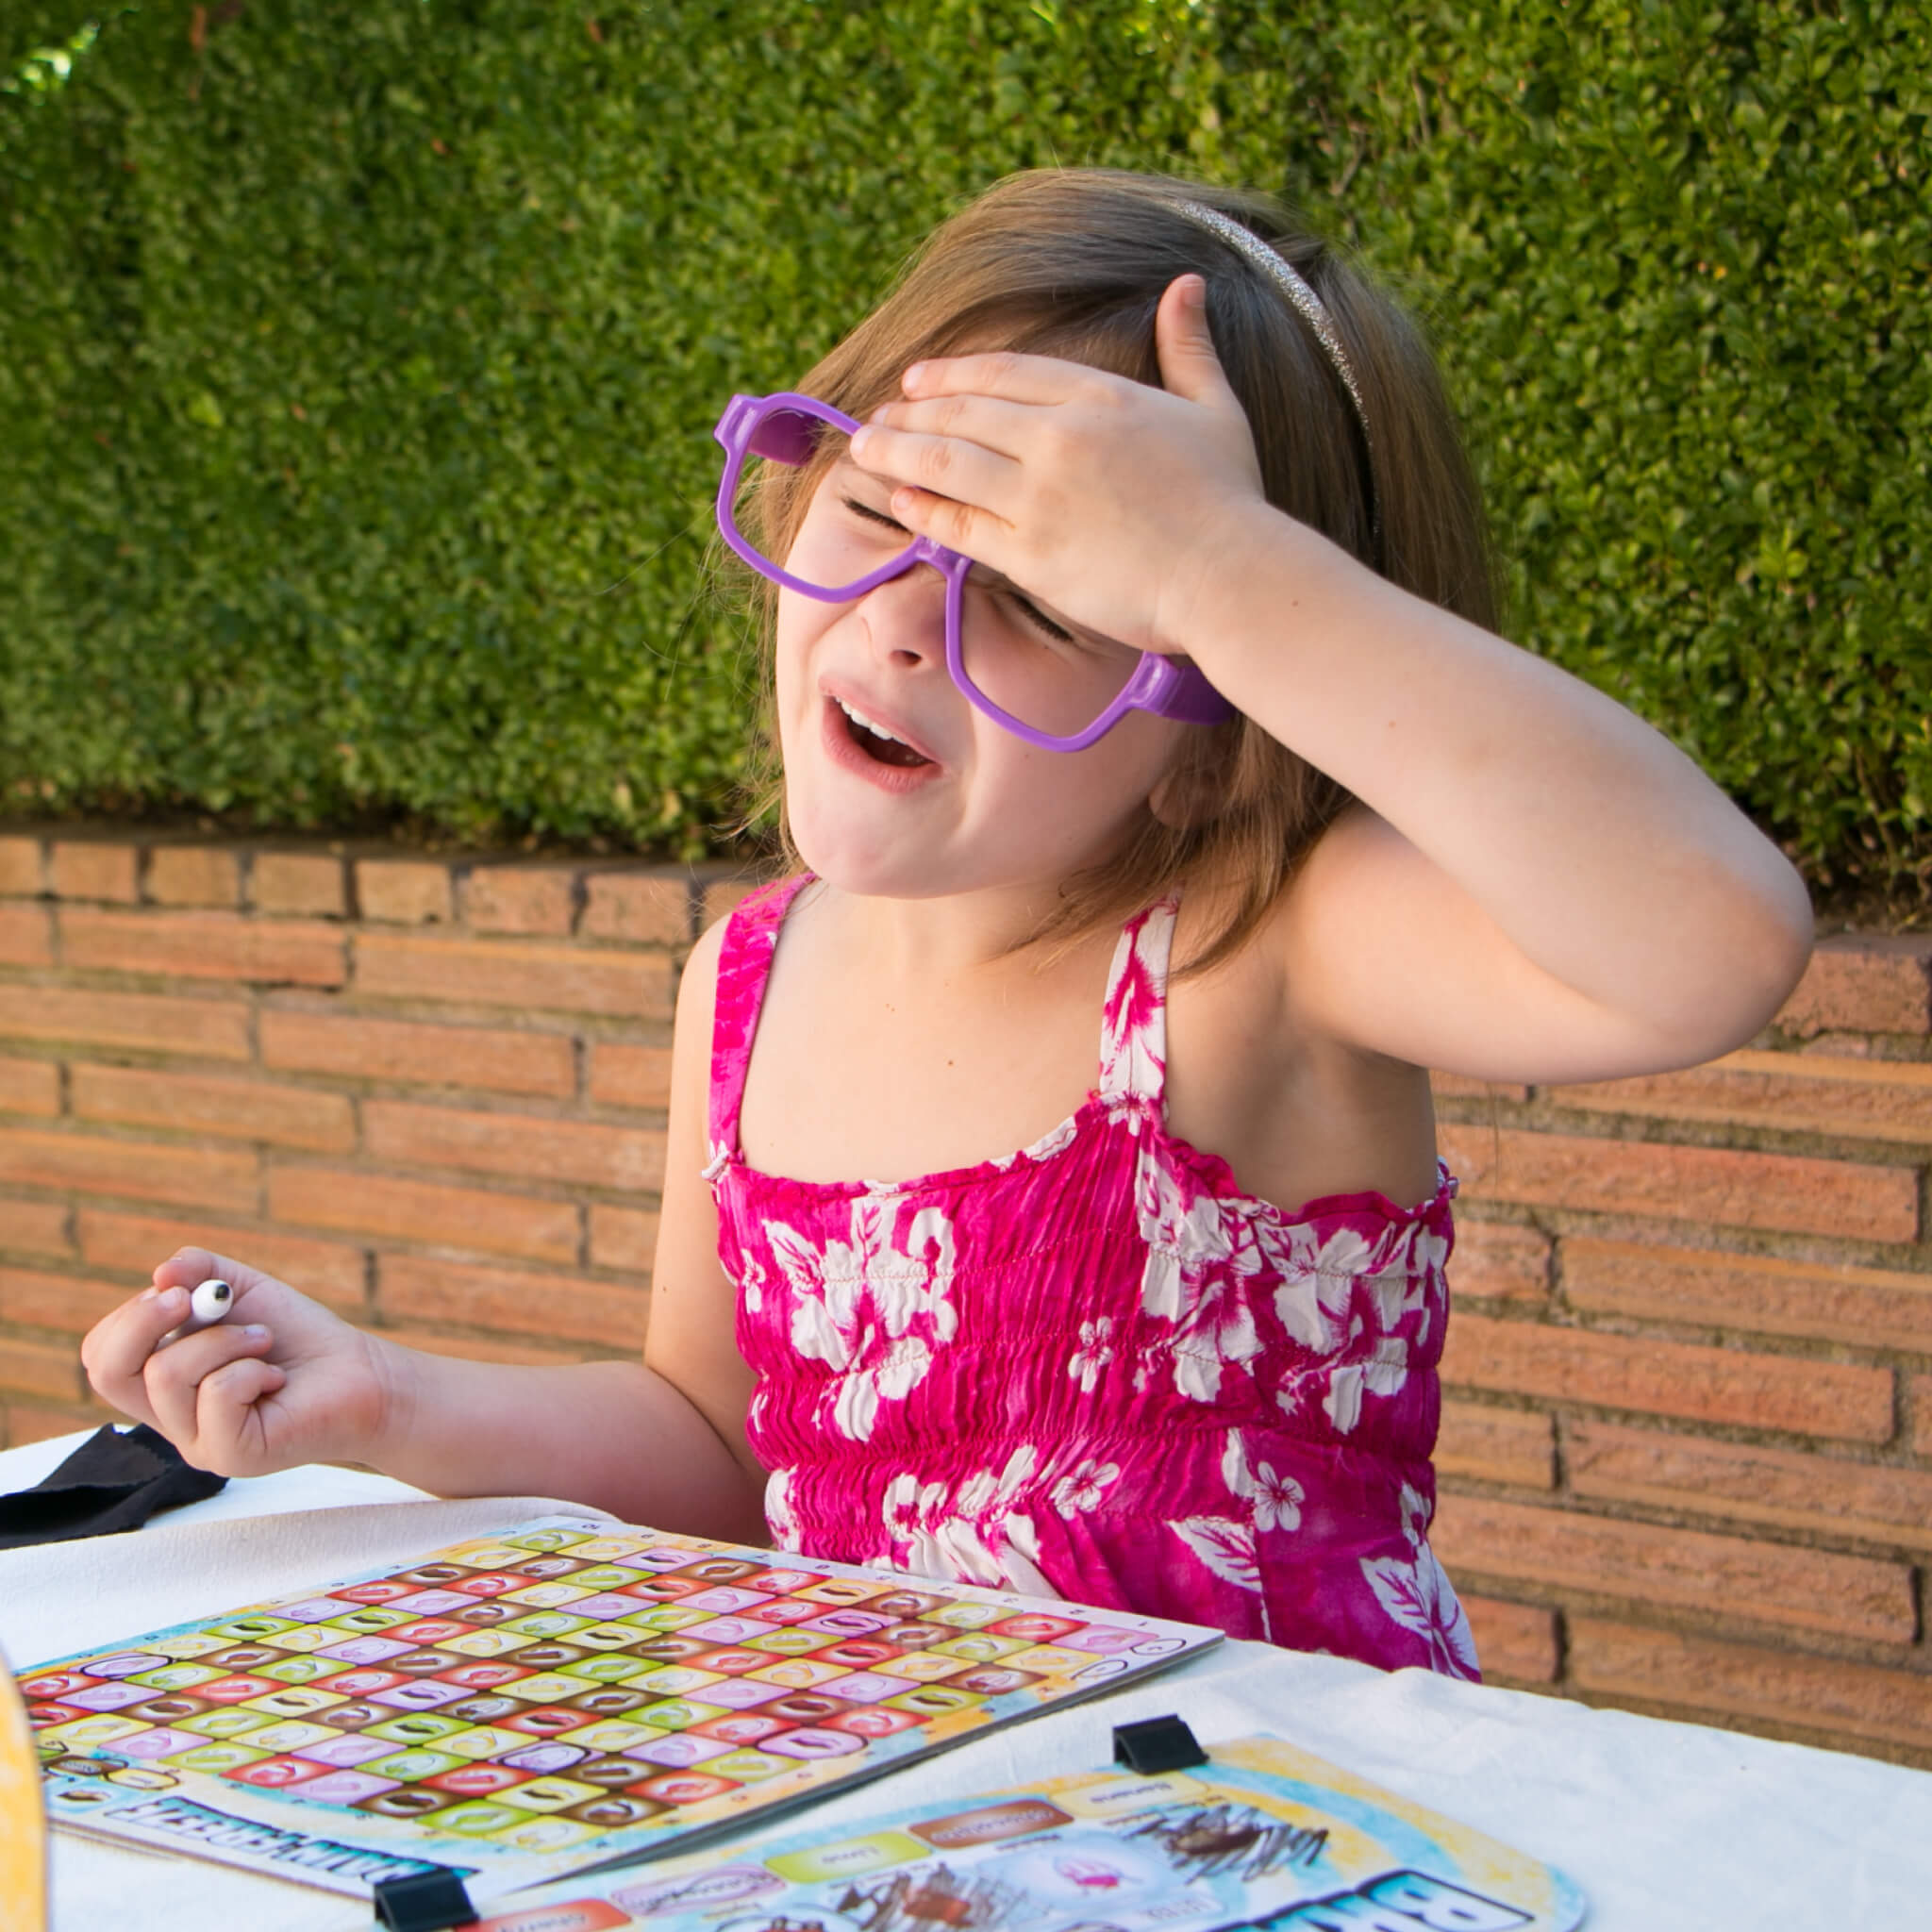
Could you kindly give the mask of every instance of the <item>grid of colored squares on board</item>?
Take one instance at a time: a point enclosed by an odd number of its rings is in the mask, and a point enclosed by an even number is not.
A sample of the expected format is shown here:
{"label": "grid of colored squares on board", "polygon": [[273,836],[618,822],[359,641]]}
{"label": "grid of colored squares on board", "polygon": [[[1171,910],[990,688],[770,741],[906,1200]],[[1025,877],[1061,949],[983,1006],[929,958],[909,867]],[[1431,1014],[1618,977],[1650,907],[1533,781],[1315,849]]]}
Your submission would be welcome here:
{"label": "grid of colored squares on board", "polygon": [[103,1776],[153,1792],[208,1779],[515,1851],[556,1854],[639,1825],[667,1831],[794,1790],[907,1756],[1040,1704],[1106,1687],[1210,1640],[1183,1626],[1015,1605],[984,1591],[666,1536],[545,1526],[457,1545],[411,1567],[234,1613],[29,1673],[21,1682],[48,1774]]}

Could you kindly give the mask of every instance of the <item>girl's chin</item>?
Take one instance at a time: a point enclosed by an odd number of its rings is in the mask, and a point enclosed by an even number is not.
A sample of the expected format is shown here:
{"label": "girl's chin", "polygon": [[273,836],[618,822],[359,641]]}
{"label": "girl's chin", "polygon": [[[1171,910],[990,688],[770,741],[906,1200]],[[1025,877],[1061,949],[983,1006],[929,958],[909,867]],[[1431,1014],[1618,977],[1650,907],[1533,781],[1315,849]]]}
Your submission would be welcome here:
{"label": "girl's chin", "polygon": [[972,893],[1054,891],[1065,873],[1078,869],[1070,858],[1048,875],[1057,857],[1026,842],[1017,849],[966,848],[964,841],[946,842],[931,838],[884,841],[793,819],[791,827],[792,842],[808,871],[838,891],[857,897],[906,900],[927,900]]}
{"label": "girl's chin", "polygon": [[936,866],[930,847],[881,847],[876,841],[839,836],[793,823],[791,839],[808,871],[838,891],[857,896],[909,899],[940,896],[960,889],[946,874],[947,868]]}

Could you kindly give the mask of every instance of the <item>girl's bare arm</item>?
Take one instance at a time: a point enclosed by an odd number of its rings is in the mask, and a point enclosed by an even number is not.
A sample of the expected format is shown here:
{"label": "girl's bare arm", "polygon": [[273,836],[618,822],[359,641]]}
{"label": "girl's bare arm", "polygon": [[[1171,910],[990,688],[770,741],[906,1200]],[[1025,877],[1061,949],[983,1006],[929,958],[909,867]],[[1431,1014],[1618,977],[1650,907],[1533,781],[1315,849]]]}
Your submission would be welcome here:
{"label": "girl's bare arm", "polygon": [[1197,276],[1169,287],[1155,322],[1163,391],[1066,362],[999,352],[930,362],[906,372],[907,401],[879,411],[853,449],[859,462],[894,481],[893,516],[999,570],[1069,622],[1127,644],[1191,657],[1240,710],[1365,802],[1325,836],[1277,908],[1276,939],[1290,1008],[1302,1028],[1405,1061],[1496,1079],[1575,1079],[1699,1062],[1747,1039],[1771,1017],[1804,968],[1812,936],[1807,897],[1792,868],[1687,758],[1639,718],[1580,680],[1390,583],[1265,502],[1246,421],[1215,357]]}
{"label": "girl's bare arm", "polygon": [[411,1353],[381,1448],[379,1467],[438,1493],[491,1493],[509,1486],[593,1505],[657,1528],[762,1542],[762,1473],[744,1441],[744,1419],[753,1382],[733,1341],[734,1292],[718,1261],[715,1207],[705,1180],[708,1067],[719,934],[716,928],[694,948],[681,985],[675,1045],[665,1184],[653,1275],[651,1322],[642,1362],[588,1364],[552,1370],[508,1368]]}
{"label": "girl's bare arm", "polygon": [[[732,1343],[732,1294],[715,1257],[715,1219],[702,1173],[715,941],[696,948],[682,990],[652,1327],[644,1362],[595,1362],[548,1369],[475,1362],[407,1348],[347,1323],[288,1286],[236,1259],[186,1249],[156,1269],[155,1289],[105,1316],[82,1343],[85,1367],[102,1398],[169,1437],[195,1465],[241,1476],[315,1460],[360,1461],[441,1495],[540,1494],[603,1507],[629,1521],[726,1538],[762,1541],[761,1474],[742,1441],[750,1378]],[[231,1319],[158,1349],[160,1338],[183,1318],[186,1287],[213,1274],[231,1281],[238,1291]]]}
{"label": "girl's bare arm", "polygon": [[1577,1080],[1696,1063],[1740,1044],[1770,1020],[1803,971],[1812,942],[1809,900],[1792,867],[1687,757],[1628,709],[1565,672],[1384,581],[1314,532],[1262,506],[1248,513],[1219,571],[1203,575],[1198,610],[1201,658],[1216,685],[1257,723],[1364,801],[1325,835],[1278,908],[1285,975],[1295,1012],[1337,1038],[1414,1063],[1495,1079]]}

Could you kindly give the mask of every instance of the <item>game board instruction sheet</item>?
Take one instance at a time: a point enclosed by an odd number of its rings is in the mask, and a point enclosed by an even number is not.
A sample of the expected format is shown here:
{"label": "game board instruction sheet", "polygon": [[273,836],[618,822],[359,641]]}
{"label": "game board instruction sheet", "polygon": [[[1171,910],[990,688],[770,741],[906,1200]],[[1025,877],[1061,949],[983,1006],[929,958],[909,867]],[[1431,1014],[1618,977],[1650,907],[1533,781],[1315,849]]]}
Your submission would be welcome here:
{"label": "game board instruction sheet", "polygon": [[1269,1736],[1210,1745],[1207,1766],[1152,1776],[1108,1768],[966,1799],[955,1797],[848,1825],[542,1888],[503,1902],[474,1932],[1571,1932],[1585,1917],[1583,1895],[1559,1872]]}
{"label": "game board instruction sheet", "polygon": [[774,1807],[857,1783],[1058,1703],[1107,1690],[1215,1644],[1219,1631],[557,1515],[465,1541],[409,1563],[173,1627],[27,1671],[20,1681],[39,1740],[48,1812],[56,1826],[190,1854],[366,1899],[376,1881],[441,1865],[463,1874],[475,1900],[616,1859],[642,1859],[759,1822]]}

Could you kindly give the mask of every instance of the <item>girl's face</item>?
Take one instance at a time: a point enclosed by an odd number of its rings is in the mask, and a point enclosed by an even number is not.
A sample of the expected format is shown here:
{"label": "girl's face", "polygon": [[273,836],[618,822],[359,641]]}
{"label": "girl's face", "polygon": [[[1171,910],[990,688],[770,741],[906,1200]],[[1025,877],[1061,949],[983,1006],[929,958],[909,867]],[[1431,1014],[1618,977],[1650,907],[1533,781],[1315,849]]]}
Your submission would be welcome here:
{"label": "girl's face", "polygon": [[[985,715],[955,686],[945,663],[944,580],[923,564],[846,604],[830,604],[778,590],[775,646],[777,718],[792,840],[811,870],[839,888],[865,897],[921,898],[1008,888],[1050,888],[1106,857],[1125,834],[1191,727],[1133,711],[1086,751],[1066,754],[1033,747]],[[912,535],[890,517],[890,485],[841,458],[818,484],[786,563],[791,574],[821,584],[848,583],[905,550]],[[1077,636],[1014,589],[968,579],[966,620],[969,635],[1003,651],[1034,657],[1040,677],[1063,681],[1076,708],[1087,686],[1118,688],[1120,671],[1106,657],[1125,647]]]}

